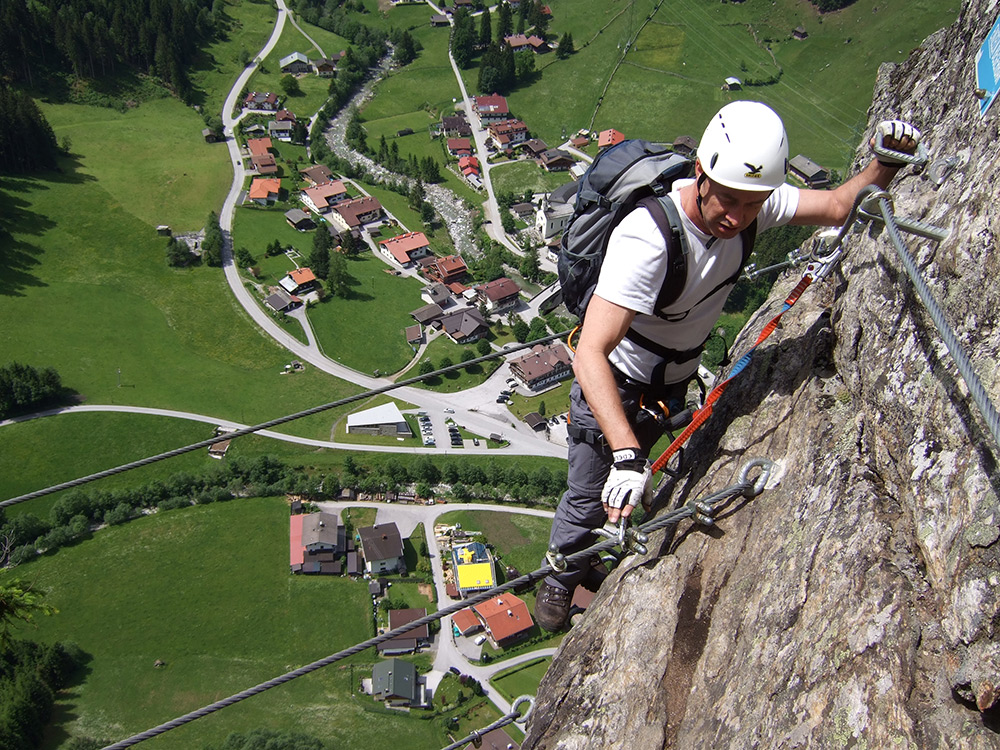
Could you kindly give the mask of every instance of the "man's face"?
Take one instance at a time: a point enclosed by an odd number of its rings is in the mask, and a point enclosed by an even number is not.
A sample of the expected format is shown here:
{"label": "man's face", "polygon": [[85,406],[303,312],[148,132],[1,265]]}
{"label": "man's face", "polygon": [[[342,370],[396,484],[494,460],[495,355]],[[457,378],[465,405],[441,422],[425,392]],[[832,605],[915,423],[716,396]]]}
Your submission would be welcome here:
{"label": "man's face", "polygon": [[[770,192],[743,190],[730,188],[715,182],[709,178],[703,181],[702,185],[698,186],[702,197],[702,217],[710,234],[720,239],[732,239],[751,224],[758,214],[769,196]],[[700,177],[700,165],[697,171]]]}

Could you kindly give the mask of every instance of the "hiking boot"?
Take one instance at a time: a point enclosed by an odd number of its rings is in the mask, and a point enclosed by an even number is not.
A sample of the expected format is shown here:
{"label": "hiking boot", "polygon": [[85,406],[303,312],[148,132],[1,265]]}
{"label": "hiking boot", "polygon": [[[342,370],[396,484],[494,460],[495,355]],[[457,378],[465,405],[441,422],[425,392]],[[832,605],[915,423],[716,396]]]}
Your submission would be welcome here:
{"label": "hiking boot", "polygon": [[564,628],[568,621],[572,595],[570,591],[543,581],[536,596],[535,613],[535,619],[539,626],[548,632],[556,632]]}

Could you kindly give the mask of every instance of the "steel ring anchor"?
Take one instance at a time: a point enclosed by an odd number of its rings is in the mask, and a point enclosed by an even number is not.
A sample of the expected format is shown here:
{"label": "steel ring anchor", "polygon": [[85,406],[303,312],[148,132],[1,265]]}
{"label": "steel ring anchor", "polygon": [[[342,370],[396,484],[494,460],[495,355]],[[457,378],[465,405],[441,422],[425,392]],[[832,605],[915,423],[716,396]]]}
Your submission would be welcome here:
{"label": "steel ring anchor", "polygon": [[[763,458],[755,458],[747,462],[741,469],[738,483],[751,486],[742,493],[747,497],[753,497],[762,493],[771,477],[776,465],[773,461]],[[760,473],[752,485],[750,485],[750,472],[755,468],[760,469]]]}
{"label": "steel ring anchor", "polygon": [[[527,695],[521,695],[514,700],[511,704],[511,712],[517,712],[521,715],[514,719],[515,723],[522,724],[526,723],[532,712],[534,707],[534,698]],[[527,703],[527,709],[523,713],[519,707],[522,703]]]}

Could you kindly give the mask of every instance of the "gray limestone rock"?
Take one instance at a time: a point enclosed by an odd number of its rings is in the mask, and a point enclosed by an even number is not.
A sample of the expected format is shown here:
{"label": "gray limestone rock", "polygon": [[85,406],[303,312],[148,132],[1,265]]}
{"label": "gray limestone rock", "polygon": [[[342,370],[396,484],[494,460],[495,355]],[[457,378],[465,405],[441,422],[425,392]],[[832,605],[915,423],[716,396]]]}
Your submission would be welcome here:
{"label": "gray limestone rock", "polygon": [[[611,575],[583,620],[569,633],[540,688],[524,748],[791,748],[817,747],[1000,748],[1000,515],[997,446],[883,230],[852,234],[839,272],[810,288],[722,399],[690,445],[691,471],[662,504],[684,502],[734,482],[740,467],[751,456],[778,462],[781,479],[758,497],[731,503],[712,529],[682,522],[674,532],[656,532],[645,557],[631,557]],[[1000,225],[1000,104],[982,119],[975,93],[975,54],[998,13],[998,0],[966,0],[955,25],[930,37],[905,63],[881,69],[869,118],[869,135],[880,120],[898,117],[917,124],[933,157],[958,156],[962,162],[940,187],[908,167],[890,187],[896,213],[949,228],[952,236],[942,243],[903,237],[993,400],[1000,401],[997,364],[1000,347],[1000,256],[995,247]],[[741,335],[745,349],[799,279],[800,270],[779,279],[771,299]],[[858,151],[858,165],[868,158],[867,147]]]}

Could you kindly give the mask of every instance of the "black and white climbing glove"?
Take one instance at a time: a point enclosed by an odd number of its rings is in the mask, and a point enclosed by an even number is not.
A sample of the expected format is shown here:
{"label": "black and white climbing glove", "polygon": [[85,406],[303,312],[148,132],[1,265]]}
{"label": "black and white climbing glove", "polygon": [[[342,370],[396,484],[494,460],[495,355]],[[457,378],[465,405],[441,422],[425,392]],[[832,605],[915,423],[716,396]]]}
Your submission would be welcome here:
{"label": "black and white climbing glove", "polygon": [[[892,150],[913,152],[920,142],[921,132],[911,124],[900,120],[889,120],[878,123],[877,132],[882,135],[884,147]],[[908,163],[887,154],[879,153],[878,158],[879,163],[888,166],[903,166]],[[912,142],[912,148],[905,149],[901,147],[907,138]]]}
{"label": "black and white climbing glove", "polygon": [[637,449],[630,448],[613,451],[614,463],[602,491],[602,502],[611,508],[621,509],[628,505],[634,507],[641,501],[648,505],[652,498],[652,477],[649,460]]}

